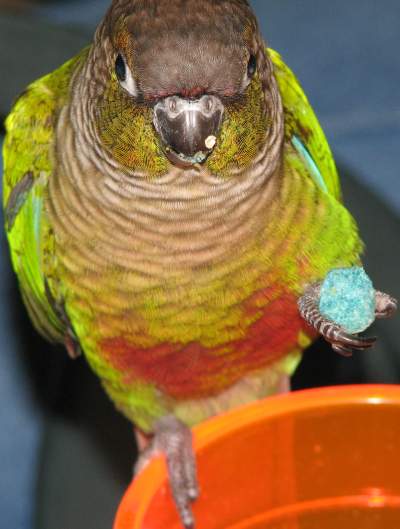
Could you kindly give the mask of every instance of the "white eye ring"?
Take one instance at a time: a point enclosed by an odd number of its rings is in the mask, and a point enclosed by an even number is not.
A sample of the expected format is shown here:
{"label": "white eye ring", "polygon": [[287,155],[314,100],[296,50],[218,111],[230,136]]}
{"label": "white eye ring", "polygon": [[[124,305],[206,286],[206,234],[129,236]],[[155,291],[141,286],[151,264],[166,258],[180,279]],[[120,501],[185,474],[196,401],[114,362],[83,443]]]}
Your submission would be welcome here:
{"label": "white eye ring", "polygon": [[247,70],[244,77],[242,85],[242,89],[245,90],[249,86],[253,79],[256,73],[257,69],[257,59],[255,54],[251,53],[249,57],[248,63],[247,66]]}
{"label": "white eye ring", "polygon": [[126,77],[125,81],[120,81],[121,86],[128,92],[131,96],[136,97],[138,96],[138,90],[136,82],[133,77],[132,73],[129,67],[127,65],[126,68]]}
{"label": "white eye ring", "polygon": [[251,83],[252,79],[250,79],[246,73],[243,80],[242,85],[242,90],[246,90]]}
{"label": "white eye ring", "polygon": [[116,64],[115,68],[117,77],[121,86],[133,97],[138,97],[138,90],[136,82],[129,67],[121,54],[118,54],[116,60]]}

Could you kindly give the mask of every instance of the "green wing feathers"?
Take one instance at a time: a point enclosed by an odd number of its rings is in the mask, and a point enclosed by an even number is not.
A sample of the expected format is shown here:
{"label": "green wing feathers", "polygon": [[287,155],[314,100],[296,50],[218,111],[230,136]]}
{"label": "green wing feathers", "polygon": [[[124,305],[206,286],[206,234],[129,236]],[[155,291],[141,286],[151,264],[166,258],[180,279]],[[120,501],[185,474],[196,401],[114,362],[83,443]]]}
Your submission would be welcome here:
{"label": "green wing feathers", "polygon": [[43,208],[43,203],[48,181],[52,172],[52,152],[55,134],[54,129],[59,111],[67,99],[71,76],[82,56],[80,54],[52,73],[31,84],[18,99],[6,121],[6,134],[3,150],[4,169],[3,174],[3,202],[6,229],[9,241],[13,266],[18,278],[25,304],[36,327],[43,335],[52,341],[62,341],[64,336],[64,327],[47,292],[44,268],[47,276],[51,269],[53,236]]}
{"label": "green wing feathers", "polygon": [[287,142],[291,143],[308,167],[311,174],[318,185],[331,195],[340,200],[341,196],[340,183],[334,160],[329,146],[323,131],[315,114],[305,94],[296,77],[277,52],[269,48],[268,53],[274,65],[274,73],[280,90],[285,116],[285,135]]}

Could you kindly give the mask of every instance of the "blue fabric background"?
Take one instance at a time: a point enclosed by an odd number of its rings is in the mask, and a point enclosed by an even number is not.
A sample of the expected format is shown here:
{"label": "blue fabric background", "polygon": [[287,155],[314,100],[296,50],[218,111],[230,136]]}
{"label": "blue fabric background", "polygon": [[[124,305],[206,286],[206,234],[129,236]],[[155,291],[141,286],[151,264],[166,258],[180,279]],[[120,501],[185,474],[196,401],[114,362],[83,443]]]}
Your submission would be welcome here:
{"label": "blue fabric background", "polygon": [[[400,62],[398,56],[400,45],[400,3],[396,0],[338,0],[331,2],[316,0],[254,0],[253,4],[259,16],[264,34],[270,45],[281,52],[298,75],[321,121],[338,158],[353,169],[356,176],[373,189],[396,211],[400,211],[399,159],[400,137]],[[10,314],[5,302],[13,293],[10,268],[4,234],[1,232],[0,287],[0,341],[2,348],[0,359],[0,422],[2,430],[0,437],[0,498],[1,526],[19,529],[30,529],[32,525],[33,499],[35,492],[36,464],[42,421],[42,413],[32,394],[28,376],[19,352],[24,337],[11,332]],[[60,3],[37,9],[36,16],[61,24],[84,24],[93,28],[109,4],[108,0],[80,0]]]}
{"label": "blue fabric background", "polygon": [[[15,326],[8,301],[14,294],[13,287],[14,283],[7,248],[5,234],[1,228],[0,241],[1,246],[0,265],[0,342],[1,346],[0,365],[0,501],[1,522],[0,526],[18,529],[30,529],[33,510],[33,500],[35,492],[35,482],[37,466],[37,457],[40,441],[40,435],[42,424],[42,413],[33,396],[30,381],[20,352],[22,348],[24,337],[19,335],[15,331]],[[2,215],[0,215],[1,227],[3,224]]]}

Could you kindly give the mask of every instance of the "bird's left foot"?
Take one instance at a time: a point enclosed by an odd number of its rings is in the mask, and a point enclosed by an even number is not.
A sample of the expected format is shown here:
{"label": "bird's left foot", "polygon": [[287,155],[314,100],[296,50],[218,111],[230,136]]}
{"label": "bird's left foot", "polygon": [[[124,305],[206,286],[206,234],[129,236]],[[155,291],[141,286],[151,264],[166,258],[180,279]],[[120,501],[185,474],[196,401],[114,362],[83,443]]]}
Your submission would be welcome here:
{"label": "bird's left foot", "polygon": [[[298,304],[300,314],[304,320],[322,335],[331,344],[334,351],[344,356],[351,356],[354,350],[365,350],[370,348],[376,343],[376,337],[363,337],[356,334],[352,334],[348,332],[342,327],[333,321],[323,316],[320,311],[319,306],[321,283],[318,283],[308,288],[303,296],[299,299]],[[395,311],[397,307],[396,301],[386,294],[376,292],[376,307],[375,316],[378,318],[390,317]]]}
{"label": "bird's left foot", "polygon": [[154,436],[141,453],[135,468],[135,474],[139,473],[150,461],[152,457],[161,453],[165,455],[168,471],[169,480],[172,492],[182,523],[186,529],[193,529],[194,525],[194,519],[191,507],[191,503],[198,498],[199,491],[197,477],[196,462],[192,444],[192,436],[190,428],[185,425],[173,416],[167,416],[160,419],[155,426]]}

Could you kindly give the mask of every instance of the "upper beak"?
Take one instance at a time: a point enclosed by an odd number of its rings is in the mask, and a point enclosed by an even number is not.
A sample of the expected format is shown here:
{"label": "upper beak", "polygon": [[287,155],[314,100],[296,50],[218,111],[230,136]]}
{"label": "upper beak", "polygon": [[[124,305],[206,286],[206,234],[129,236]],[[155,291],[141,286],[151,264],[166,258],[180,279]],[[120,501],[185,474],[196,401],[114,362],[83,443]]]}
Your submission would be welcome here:
{"label": "upper beak", "polygon": [[160,101],[155,105],[153,123],[166,149],[167,155],[172,162],[178,165],[188,166],[204,162],[216,145],[217,137],[222,121],[224,106],[218,97],[211,95],[205,95],[197,100],[192,100],[175,96],[168,97]]}

